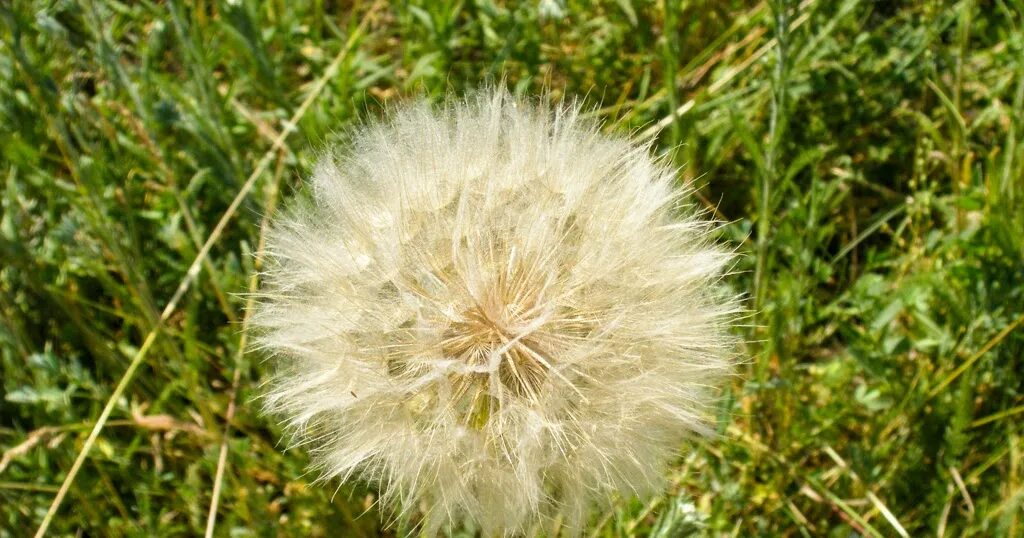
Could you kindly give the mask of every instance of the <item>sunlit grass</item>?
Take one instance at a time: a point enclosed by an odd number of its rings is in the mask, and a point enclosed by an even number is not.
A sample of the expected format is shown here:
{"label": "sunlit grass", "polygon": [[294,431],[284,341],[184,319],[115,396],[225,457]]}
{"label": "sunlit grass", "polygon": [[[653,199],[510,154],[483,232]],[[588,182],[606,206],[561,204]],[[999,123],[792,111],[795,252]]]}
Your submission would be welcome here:
{"label": "sunlit grass", "polygon": [[[516,93],[582,97],[609,130],[655,138],[706,207],[725,223],[720,237],[744,255],[729,282],[756,312],[742,332],[749,361],[723,398],[718,415],[720,435],[681,455],[668,492],[646,504],[626,499],[592,521],[593,536],[766,535],[1020,535],[1024,530],[1024,462],[1020,422],[1024,382],[1024,6],[1014,2],[883,2],[818,0],[753,2],[465,2],[58,2],[17,0],[0,4],[0,172],[3,181],[0,222],[0,536],[30,535],[50,513],[52,535],[197,535],[213,524],[216,535],[377,535],[383,531],[372,492],[356,484],[311,485],[305,453],[279,450],[280,431],[255,405],[264,367],[259,356],[241,353],[249,276],[259,259],[261,221],[300,185],[321,147],[346,139],[346,127],[412,94],[443,98],[501,79]],[[418,524],[413,518],[385,532],[403,535]],[[208,517],[219,472],[221,476],[215,515]],[[73,480],[64,480],[81,454],[81,468]],[[50,512],[63,483],[68,496]],[[109,420],[95,427],[109,401]]]}

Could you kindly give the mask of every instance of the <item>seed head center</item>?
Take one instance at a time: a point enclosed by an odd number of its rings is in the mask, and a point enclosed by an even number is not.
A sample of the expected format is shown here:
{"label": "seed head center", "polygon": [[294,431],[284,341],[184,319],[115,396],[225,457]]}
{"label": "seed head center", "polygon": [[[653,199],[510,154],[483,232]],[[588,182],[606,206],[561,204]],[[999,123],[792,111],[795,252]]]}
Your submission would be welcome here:
{"label": "seed head center", "polygon": [[[525,294],[522,279],[499,279],[498,285],[480,301],[466,309],[452,322],[444,333],[441,346],[445,357],[457,359],[484,372],[496,366],[497,378],[503,389],[517,396],[534,399],[551,363],[539,344],[534,331],[526,329],[535,320],[534,309],[536,297]],[[494,380],[487,372],[474,376],[481,389]],[[507,285],[513,282],[520,285],[511,288]]]}

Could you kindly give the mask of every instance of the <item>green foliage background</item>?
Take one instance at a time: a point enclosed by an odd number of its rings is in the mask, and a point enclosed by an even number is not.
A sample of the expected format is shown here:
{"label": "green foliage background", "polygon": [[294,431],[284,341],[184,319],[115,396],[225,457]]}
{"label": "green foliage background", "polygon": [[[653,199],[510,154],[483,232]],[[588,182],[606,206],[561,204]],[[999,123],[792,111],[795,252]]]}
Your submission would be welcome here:
{"label": "green foliage background", "polygon": [[[621,498],[611,512],[594,514],[592,536],[770,535],[793,536],[1024,536],[1024,316],[1024,4],[1018,0],[907,1],[553,0],[518,2],[475,0],[234,2],[11,0],[0,2],[0,451],[0,536],[27,536],[38,527],[108,399],[113,411],[53,519],[51,535],[186,536],[204,533],[223,439],[227,450],[214,534],[236,536],[406,535],[416,518],[384,530],[370,491],[350,484],[313,485],[302,450],[282,452],[280,429],[257,411],[261,357],[241,354],[245,306],[263,219],[300,187],[319,149],[345,138],[345,127],[410,96],[458,94],[501,79],[518,94],[581,97],[612,132],[657,136],[657,147],[683,168],[679,180],[697,188],[697,198],[725,222],[720,237],[744,255],[729,283],[748,297],[747,358],[719,405],[719,436],[682,453],[665,494],[647,503]],[[195,259],[201,272],[173,309],[164,309]],[[133,361],[138,367],[119,394],[114,390]],[[225,434],[231,400],[238,404]],[[196,256],[211,235],[209,255]]]}

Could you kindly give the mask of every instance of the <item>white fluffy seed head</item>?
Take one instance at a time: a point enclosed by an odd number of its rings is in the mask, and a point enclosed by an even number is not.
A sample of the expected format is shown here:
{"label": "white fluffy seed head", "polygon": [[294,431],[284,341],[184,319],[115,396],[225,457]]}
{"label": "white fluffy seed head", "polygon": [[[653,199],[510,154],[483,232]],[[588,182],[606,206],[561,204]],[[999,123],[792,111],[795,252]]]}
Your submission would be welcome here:
{"label": "white fluffy seed head", "polygon": [[425,104],[406,106],[384,121],[357,130],[348,147],[323,158],[312,176],[311,200],[295,207],[271,227],[262,297],[254,317],[258,345],[269,353],[275,369],[265,401],[310,451],[324,478],[357,478],[378,488],[382,504],[398,510],[424,508],[430,528],[470,519],[490,534],[519,534],[557,514],[574,529],[583,525],[591,507],[618,495],[646,495],[661,489],[665,472],[686,437],[702,430],[715,387],[729,370],[734,343],[726,328],[738,308],[718,281],[731,256],[708,239],[712,226],[681,203],[684,193],[674,188],[674,170],[650,158],[649,147],[602,134],[571,105],[554,111],[514,99],[503,92],[489,92],[437,109]]}

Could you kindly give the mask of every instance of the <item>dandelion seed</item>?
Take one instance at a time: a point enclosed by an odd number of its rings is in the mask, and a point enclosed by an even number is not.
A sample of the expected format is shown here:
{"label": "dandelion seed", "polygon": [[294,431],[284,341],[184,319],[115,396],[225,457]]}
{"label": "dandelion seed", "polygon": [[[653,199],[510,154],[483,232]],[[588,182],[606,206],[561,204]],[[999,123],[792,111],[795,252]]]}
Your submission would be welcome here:
{"label": "dandelion seed", "polygon": [[737,306],[718,281],[731,256],[709,240],[711,225],[681,203],[685,193],[673,188],[673,170],[651,158],[648,147],[601,134],[571,106],[553,111],[493,91],[440,109],[415,104],[356,132],[349,147],[322,159],[312,177],[311,199],[273,223],[262,298],[254,318],[259,346],[270,354],[275,371],[265,401],[309,450],[324,478],[356,478],[378,487],[382,504],[400,511],[426,506],[428,531],[469,519],[491,535],[520,534],[556,515],[578,530],[595,504],[607,503],[614,495],[649,495],[663,487],[665,471],[687,437],[705,430],[705,416],[715,387],[729,370],[733,343],[726,330]]}

